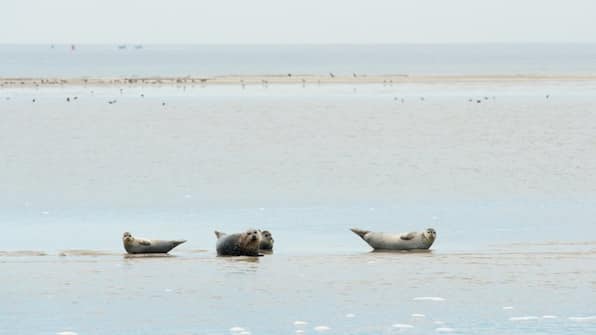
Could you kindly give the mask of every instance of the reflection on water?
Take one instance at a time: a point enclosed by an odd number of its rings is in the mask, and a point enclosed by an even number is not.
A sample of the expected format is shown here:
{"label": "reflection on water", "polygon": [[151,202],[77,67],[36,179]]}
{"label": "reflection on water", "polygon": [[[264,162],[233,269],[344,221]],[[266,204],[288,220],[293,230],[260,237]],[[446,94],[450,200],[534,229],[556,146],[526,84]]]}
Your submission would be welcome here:
{"label": "reflection on water", "polygon": [[[346,334],[387,334],[407,331],[473,333],[500,331],[510,334],[523,334],[530,331],[564,334],[592,334],[596,329],[596,280],[596,252],[556,253],[525,253],[514,250],[504,253],[447,253],[436,250],[431,253],[356,253],[340,255],[269,255],[262,257],[217,257],[214,252],[200,253],[180,253],[176,257],[124,258],[114,255],[60,257],[55,255],[42,256],[0,257],[4,272],[0,284],[4,289],[0,318],[1,324],[11,324],[12,334],[24,331],[51,335],[65,329],[85,334],[118,333],[202,333],[225,334],[233,327],[240,327],[254,334],[289,333],[301,328],[308,334],[328,326],[327,333]],[[26,324],[13,323],[15,319],[26,320]]]}

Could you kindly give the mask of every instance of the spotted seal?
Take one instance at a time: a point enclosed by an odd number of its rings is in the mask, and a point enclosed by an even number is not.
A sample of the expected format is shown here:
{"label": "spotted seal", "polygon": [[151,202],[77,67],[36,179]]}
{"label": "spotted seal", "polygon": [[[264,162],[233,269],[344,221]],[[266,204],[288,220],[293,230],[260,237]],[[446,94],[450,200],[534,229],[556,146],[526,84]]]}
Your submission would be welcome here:
{"label": "spotted seal", "polygon": [[216,247],[218,256],[263,256],[259,253],[259,249],[261,241],[261,235],[259,231],[254,229],[250,229],[242,233],[228,234],[217,231],[214,232],[217,238]]}
{"label": "spotted seal", "polygon": [[401,250],[424,249],[429,249],[436,239],[436,232],[433,228],[429,228],[421,232],[412,232],[399,234],[378,232],[374,232],[353,228],[351,230],[369,244],[374,250]]}
{"label": "spotted seal", "polygon": [[271,234],[268,230],[262,230],[264,231],[260,231],[261,235],[260,250],[268,251],[272,251],[273,249],[274,240]]}
{"label": "spotted seal", "polygon": [[167,253],[174,248],[179,245],[186,242],[186,240],[152,240],[140,238],[136,238],[132,236],[130,232],[125,232],[122,239],[125,250],[130,254],[157,253]]}

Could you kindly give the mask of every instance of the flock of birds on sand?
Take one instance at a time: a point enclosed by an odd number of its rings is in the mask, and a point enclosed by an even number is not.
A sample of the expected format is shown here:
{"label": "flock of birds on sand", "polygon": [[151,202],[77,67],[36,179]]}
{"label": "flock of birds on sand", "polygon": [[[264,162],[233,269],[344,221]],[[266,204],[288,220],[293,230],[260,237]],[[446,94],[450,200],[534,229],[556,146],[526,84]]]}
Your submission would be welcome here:
{"label": "flock of birds on sand", "polygon": [[[479,104],[485,101],[492,100],[496,100],[495,96],[485,96],[481,97],[469,97],[466,102]],[[406,102],[406,99],[402,97],[394,96],[393,101],[402,103],[402,104]],[[68,96],[64,99],[68,102],[75,101],[79,99],[78,95],[72,97]],[[267,88],[269,84],[268,80],[262,79],[261,83],[263,87]],[[111,105],[115,104],[119,101],[115,98],[107,101],[107,103]],[[244,89],[247,85],[245,81],[241,79],[240,82],[242,88]],[[422,102],[426,101],[425,96],[421,96],[417,99]],[[124,88],[119,88],[120,95],[124,95]],[[32,103],[37,103],[39,99],[35,98],[32,98]],[[166,102],[161,100],[161,106],[166,107]],[[11,100],[11,96],[6,96],[4,100]],[[389,81],[384,81],[383,86],[387,86]],[[550,99],[550,94],[546,94],[545,99]],[[302,86],[305,87],[305,81],[306,80],[302,79]],[[141,93],[139,96],[142,98],[145,98],[145,94]],[[328,74],[333,78],[336,76],[332,73]],[[92,89],[89,94],[93,95],[95,93]],[[358,75],[354,72],[353,76],[355,77]],[[187,86],[184,86],[185,91]],[[292,76],[289,73],[288,76]],[[356,91],[356,88],[353,89]]]}
{"label": "flock of birds on sand", "polygon": [[[217,239],[216,246],[217,256],[253,256],[253,257],[264,256],[261,252],[266,253],[273,253],[274,240],[272,234],[267,230],[248,229],[244,232],[229,234],[215,230],[215,235]],[[360,237],[375,250],[380,251],[394,251],[427,250],[431,247],[436,238],[436,232],[432,227],[420,232],[397,233],[390,233],[376,232],[354,228],[350,230]],[[166,254],[177,246],[186,242],[186,240],[166,240],[148,239],[135,237],[129,232],[124,232],[122,239],[124,248],[128,254]]]}

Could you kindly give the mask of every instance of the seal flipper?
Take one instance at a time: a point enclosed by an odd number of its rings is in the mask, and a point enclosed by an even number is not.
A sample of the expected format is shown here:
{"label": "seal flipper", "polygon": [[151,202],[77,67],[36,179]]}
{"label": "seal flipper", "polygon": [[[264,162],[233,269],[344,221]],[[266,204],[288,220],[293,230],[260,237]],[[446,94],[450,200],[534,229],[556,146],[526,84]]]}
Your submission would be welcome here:
{"label": "seal flipper", "polygon": [[137,240],[140,245],[146,246],[150,246],[151,244],[151,242],[147,240],[137,239],[139,240]]}
{"label": "seal flipper", "polygon": [[358,229],[356,228],[351,228],[351,231],[358,235],[359,236],[363,239],[366,234],[370,232],[370,231]]}
{"label": "seal flipper", "polygon": [[400,237],[401,240],[409,240],[413,239],[416,235],[416,233],[415,232],[411,232],[404,235],[403,233]]}

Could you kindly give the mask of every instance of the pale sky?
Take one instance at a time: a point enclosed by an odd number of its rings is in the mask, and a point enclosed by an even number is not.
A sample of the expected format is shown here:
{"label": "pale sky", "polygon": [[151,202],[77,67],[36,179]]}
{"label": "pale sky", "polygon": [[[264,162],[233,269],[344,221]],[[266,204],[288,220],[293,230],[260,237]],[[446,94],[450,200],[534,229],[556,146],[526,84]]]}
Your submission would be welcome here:
{"label": "pale sky", "polygon": [[592,0],[296,0],[90,0],[0,0],[0,43],[147,43],[239,44],[352,43],[442,43],[465,42],[596,42],[596,1]]}

